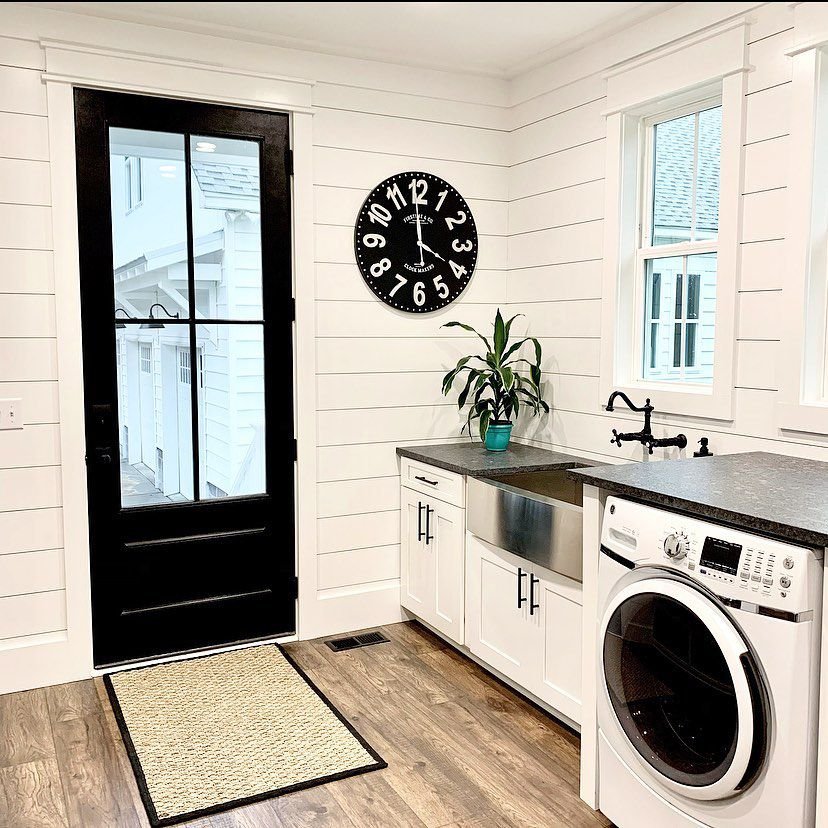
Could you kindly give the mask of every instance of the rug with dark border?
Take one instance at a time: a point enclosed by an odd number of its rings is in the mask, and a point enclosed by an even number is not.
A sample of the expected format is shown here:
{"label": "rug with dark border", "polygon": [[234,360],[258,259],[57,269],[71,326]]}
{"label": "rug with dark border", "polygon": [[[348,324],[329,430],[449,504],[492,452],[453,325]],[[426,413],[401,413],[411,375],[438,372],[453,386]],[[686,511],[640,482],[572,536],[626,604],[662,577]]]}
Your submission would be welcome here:
{"label": "rug with dark border", "polygon": [[254,647],[110,674],[103,678],[152,826],[167,826],[388,766],[279,644]]}

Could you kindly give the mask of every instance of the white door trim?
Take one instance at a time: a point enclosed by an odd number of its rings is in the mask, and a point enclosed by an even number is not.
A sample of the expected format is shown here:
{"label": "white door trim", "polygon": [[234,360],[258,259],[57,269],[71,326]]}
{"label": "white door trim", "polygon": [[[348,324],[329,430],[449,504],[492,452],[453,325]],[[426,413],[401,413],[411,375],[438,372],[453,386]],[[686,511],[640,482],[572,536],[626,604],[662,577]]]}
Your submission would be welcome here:
{"label": "white door trim", "polygon": [[0,684],[0,693],[86,678],[93,675],[88,509],[86,479],[75,139],[73,87],[81,86],[283,111],[290,113],[295,172],[292,191],[293,227],[293,274],[297,313],[294,340],[296,434],[299,442],[296,496],[296,556],[300,587],[297,617],[297,636],[313,628],[311,614],[316,591],[316,413],[313,218],[311,81],[255,73],[244,70],[168,58],[111,51],[83,45],[43,41],[47,70],[43,77],[47,92],[58,357],[63,521],[66,577],[67,631],[64,637],[0,652],[0,676],[9,677]]}

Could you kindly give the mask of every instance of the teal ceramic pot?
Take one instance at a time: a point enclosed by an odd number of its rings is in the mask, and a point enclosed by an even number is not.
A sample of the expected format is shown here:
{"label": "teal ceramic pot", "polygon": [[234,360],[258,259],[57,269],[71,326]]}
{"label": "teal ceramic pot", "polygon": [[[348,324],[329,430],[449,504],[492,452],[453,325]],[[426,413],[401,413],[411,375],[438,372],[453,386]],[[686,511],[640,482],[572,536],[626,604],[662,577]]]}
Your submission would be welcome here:
{"label": "teal ceramic pot", "polygon": [[507,449],[509,442],[512,429],[512,422],[501,423],[498,422],[489,424],[485,437],[485,446],[488,451],[503,451]]}

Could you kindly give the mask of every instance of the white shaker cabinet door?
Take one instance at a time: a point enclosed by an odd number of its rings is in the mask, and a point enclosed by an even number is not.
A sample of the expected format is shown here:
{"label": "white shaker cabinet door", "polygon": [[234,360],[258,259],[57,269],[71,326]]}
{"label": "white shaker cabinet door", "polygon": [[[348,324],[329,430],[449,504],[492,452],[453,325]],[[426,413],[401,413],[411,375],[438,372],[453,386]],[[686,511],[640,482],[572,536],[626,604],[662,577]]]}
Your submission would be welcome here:
{"label": "white shaker cabinet door", "polygon": [[579,725],[581,720],[582,619],[582,597],[581,584],[536,566],[534,573],[538,579],[534,584],[535,601],[541,605],[536,612],[540,612],[542,639],[539,661],[540,669],[528,690]]}
{"label": "white shaker cabinet door", "polygon": [[540,670],[541,637],[540,614],[537,608],[530,616],[529,601],[530,579],[530,564],[468,533],[466,539],[467,561],[466,596],[466,643],[471,652],[495,669],[527,689],[538,682],[532,679]]}
{"label": "white shaker cabinet door", "polygon": [[406,488],[401,489],[401,606],[427,621],[433,610],[433,569],[431,556],[426,553],[424,542],[423,495]]}
{"label": "white shaker cabinet door", "polygon": [[463,509],[404,487],[402,493],[401,562],[401,605],[458,644],[464,644],[464,615],[465,513]]}

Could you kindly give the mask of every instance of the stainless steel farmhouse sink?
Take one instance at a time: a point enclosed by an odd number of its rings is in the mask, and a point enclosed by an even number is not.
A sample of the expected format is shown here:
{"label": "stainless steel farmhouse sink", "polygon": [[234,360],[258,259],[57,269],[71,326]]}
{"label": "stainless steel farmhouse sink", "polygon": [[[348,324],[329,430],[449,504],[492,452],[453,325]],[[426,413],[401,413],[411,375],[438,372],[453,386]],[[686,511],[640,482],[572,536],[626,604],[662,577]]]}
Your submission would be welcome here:
{"label": "stainless steel farmhouse sink", "polygon": [[567,468],[577,468],[592,465],[588,463],[575,463],[565,468],[546,471],[516,473],[487,479],[469,477],[467,492],[467,528],[474,535],[498,547],[579,582],[582,578],[582,484],[567,477]]}

